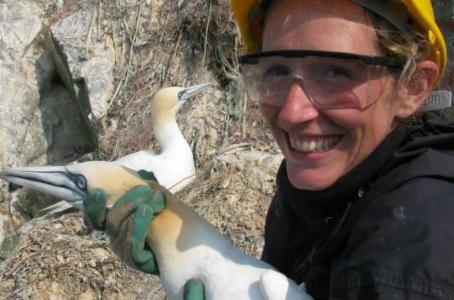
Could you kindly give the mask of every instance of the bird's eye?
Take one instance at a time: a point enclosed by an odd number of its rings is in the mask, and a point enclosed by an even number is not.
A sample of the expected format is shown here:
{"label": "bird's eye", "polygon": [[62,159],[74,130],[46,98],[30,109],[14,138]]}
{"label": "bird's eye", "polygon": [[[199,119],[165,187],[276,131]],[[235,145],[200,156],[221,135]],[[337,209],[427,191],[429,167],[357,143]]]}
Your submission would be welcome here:
{"label": "bird's eye", "polygon": [[87,182],[84,176],[80,175],[78,176],[77,176],[76,180],[76,184],[78,188],[82,190],[86,190],[87,186]]}

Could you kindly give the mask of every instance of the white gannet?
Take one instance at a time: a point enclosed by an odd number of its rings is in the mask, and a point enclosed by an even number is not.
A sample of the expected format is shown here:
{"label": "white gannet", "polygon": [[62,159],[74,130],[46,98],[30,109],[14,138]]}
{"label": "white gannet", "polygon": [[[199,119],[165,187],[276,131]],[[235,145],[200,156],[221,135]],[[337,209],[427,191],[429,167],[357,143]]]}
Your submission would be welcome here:
{"label": "white gannet", "polygon": [[143,169],[154,174],[160,184],[173,192],[179,191],[195,179],[195,170],[193,154],[191,148],[181,132],[176,121],[176,114],[185,102],[197,94],[212,86],[213,85],[208,83],[192,86],[187,88],[177,87],[170,87],[161,89],[152,96],[151,106],[152,128],[157,141],[161,145],[162,153],[156,154],[148,150],[139,151],[125,156],[116,160],[114,162],[133,170],[136,171]]}
{"label": "white gannet", "polygon": [[[199,216],[190,208],[173,197],[167,197],[165,209],[152,220],[146,241],[155,254],[160,272],[161,283],[169,299],[174,300],[183,300],[183,287],[186,281],[192,278],[200,279],[204,282],[206,300],[308,300],[313,298],[306,293],[303,285],[299,285],[273,269],[269,264],[247,255],[237,249],[211,225]],[[110,206],[123,194],[133,186],[149,184],[155,189],[164,189],[157,184],[141,179],[135,172],[111,162],[93,161],[62,166],[30,167],[7,169],[0,171],[0,177],[11,182],[62,198],[71,203],[80,203],[87,193],[94,188],[101,188],[108,192],[108,202]]]}
{"label": "white gannet", "polygon": [[[214,85],[210,83],[205,83],[188,87],[168,87],[160,89],[152,96],[151,105],[152,128],[157,141],[161,147],[161,153],[156,154],[148,150],[142,150],[119,158],[113,162],[135,171],[144,170],[153,173],[160,184],[172,192],[176,192],[182,189],[195,179],[195,168],[193,154],[189,145],[178,126],[176,119],[176,115],[179,110],[187,101],[208,88]],[[40,211],[41,214],[54,213],[67,210],[73,206],[65,201],[62,201],[47,207]]]}

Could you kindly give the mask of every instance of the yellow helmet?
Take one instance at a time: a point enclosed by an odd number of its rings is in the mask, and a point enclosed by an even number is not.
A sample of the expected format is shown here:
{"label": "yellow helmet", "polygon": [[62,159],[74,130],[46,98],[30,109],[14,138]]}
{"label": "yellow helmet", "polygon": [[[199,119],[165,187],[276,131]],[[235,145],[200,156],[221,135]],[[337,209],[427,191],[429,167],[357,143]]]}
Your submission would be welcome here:
{"label": "yellow helmet", "polygon": [[[351,0],[359,5],[369,9],[380,15],[400,30],[414,30],[415,26],[408,28],[412,21],[418,30],[425,34],[427,41],[431,47],[431,58],[440,66],[440,76],[444,73],[447,62],[447,49],[444,37],[439,27],[436,22],[431,0]],[[235,17],[248,53],[256,51],[261,48],[261,43],[262,25],[260,16],[258,14],[262,13],[259,8],[262,0],[231,0],[231,8]]]}

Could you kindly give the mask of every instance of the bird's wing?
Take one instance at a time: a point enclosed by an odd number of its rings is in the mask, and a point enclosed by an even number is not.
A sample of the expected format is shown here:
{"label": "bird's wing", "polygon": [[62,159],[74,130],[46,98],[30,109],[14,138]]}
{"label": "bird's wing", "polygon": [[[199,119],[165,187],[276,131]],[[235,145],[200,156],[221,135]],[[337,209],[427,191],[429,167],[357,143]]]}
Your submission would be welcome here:
{"label": "bird's wing", "polygon": [[158,169],[162,166],[157,166],[159,163],[159,159],[156,159],[156,155],[153,152],[144,150],[129,154],[120,158],[114,161],[114,163],[119,164],[135,171],[138,171],[142,169],[153,172],[156,172],[156,169]]}
{"label": "bird's wing", "polygon": [[262,274],[260,280],[260,284],[261,290],[265,300],[314,300],[310,295],[306,293],[304,285],[299,286],[295,283],[282,274],[276,271],[272,270],[268,270]]}

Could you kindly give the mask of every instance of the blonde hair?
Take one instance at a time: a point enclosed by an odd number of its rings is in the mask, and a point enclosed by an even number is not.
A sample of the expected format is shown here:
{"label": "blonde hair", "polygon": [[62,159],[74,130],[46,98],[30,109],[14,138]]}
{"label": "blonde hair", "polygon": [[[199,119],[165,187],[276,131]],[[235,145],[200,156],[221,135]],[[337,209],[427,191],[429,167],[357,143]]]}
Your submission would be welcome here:
{"label": "blonde hair", "polygon": [[369,10],[365,9],[367,15],[371,21],[381,46],[387,56],[398,57],[403,57],[406,62],[399,74],[398,80],[398,84],[407,82],[415,76],[417,69],[417,63],[429,56],[430,52],[427,41],[424,35],[417,30],[411,30],[407,32],[401,32],[391,24],[380,16]]}

